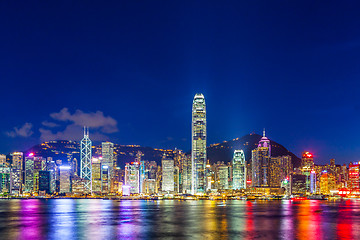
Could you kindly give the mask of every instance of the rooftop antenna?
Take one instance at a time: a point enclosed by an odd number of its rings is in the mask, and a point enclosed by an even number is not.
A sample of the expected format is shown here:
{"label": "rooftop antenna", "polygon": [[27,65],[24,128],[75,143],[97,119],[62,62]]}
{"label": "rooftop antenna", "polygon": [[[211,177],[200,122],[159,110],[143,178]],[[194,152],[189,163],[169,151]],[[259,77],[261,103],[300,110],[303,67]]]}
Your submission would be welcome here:
{"label": "rooftop antenna", "polygon": [[263,130],[263,137],[265,137],[265,127]]}

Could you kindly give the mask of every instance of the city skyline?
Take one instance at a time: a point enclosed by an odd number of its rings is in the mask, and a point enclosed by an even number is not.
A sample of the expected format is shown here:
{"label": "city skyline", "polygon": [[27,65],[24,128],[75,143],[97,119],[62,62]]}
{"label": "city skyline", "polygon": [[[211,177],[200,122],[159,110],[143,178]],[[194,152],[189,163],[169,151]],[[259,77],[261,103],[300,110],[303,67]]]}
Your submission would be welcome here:
{"label": "city skyline", "polygon": [[360,205],[360,96],[358,92],[360,85],[360,1],[214,1],[66,1],[0,1],[0,79],[1,83],[0,130],[0,237],[6,239],[167,239],[171,238],[190,239],[360,239],[359,217]]}
{"label": "city skyline", "polygon": [[[324,5],[305,2],[272,3],[264,1],[259,4],[242,2],[225,5],[215,2],[180,4],[175,2],[163,4],[137,3],[108,3],[107,7],[90,3],[84,8],[81,4],[51,3],[40,5],[25,3],[20,6],[12,2],[2,3],[0,10],[1,30],[0,48],[2,55],[0,68],[4,102],[0,106],[0,111],[5,117],[0,119],[0,152],[4,153],[28,149],[43,140],[64,139],[80,140],[82,126],[86,125],[93,129],[93,141],[108,140],[121,144],[136,144],[153,147],[191,149],[189,116],[191,99],[196,92],[202,92],[207,98],[208,140],[209,144],[237,138],[266,127],[269,138],[279,142],[298,155],[305,150],[313,152],[320,163],[324,163],[333,158],[342,163],[359,160],[360,147],[357,143],[358,135],[357,123],[360,119],[359,104],[360,100],[356,90],[359,86],[359,51],[360,34],[357,30],[360,20],[357,11],[360,3],[341,3],[329,2]],[[204,9],[200,13],[192,9]]]}

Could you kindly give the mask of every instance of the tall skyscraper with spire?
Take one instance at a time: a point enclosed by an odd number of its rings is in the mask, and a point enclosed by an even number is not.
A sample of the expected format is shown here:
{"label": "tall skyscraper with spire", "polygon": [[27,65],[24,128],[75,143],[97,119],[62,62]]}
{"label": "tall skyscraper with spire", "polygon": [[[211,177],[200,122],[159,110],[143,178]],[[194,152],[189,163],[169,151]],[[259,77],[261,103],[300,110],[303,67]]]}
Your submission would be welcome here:
{"label": "tall skyscraper with spire", "polygon": [[192,109],[192,171],[192,179],[191,190],[192,194],[200,193],[204,193],[206,184],[205,181],[205,172],[207,156],[206,155],[206,108],[204,95],[200,93],[195,95],[193,102]]}
{"label": "tall skyscraper with spire", "polygon": [[87,192],[91,193],[92,189],[92,168],[91,164],[92,154],[91,150],[92,146],[92,143],[89,137],[89,128],[84,127],[84,136],[82,140],[81,141],[81,147],[80,158],[81,162],[80,177],[87,181],[85,181],[85,183],[84,187]]}
{"label": "tall skyscraper with spire", "polygon": [[252,150],[252,186],[255,187],[265,187],[269,186],[269,174],[268,172],[269,160],[271,156],[271,146],[270,141],[265,135],[265,130],[264,128],[263,135],[263,136],[259,142],[258,146],[256,149]]}

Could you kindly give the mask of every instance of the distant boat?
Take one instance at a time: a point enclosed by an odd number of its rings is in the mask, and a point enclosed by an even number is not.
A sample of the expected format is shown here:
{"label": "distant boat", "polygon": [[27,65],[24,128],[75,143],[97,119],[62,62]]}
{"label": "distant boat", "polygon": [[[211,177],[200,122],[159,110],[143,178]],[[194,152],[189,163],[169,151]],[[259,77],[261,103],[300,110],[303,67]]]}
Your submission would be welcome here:
{"label": "distant boat", "polygon": [[323,195],[311,195],[307,197],[307,199],[312,200],[326,200],[325,196]]}

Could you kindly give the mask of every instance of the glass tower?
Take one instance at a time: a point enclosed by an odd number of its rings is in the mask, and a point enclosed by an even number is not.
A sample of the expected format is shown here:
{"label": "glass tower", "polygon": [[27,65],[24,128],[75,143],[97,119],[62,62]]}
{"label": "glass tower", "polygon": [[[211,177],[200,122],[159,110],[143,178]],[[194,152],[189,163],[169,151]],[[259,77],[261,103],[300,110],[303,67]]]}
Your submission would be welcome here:
{"label": "glass tower", "polygon": [[110,142],[103,142],[102,145],[102,164],[108,166],[110,169],[111,170],[115,167],[114,164],[114,144]]}
{"label": "glass tower", "polygon": [[193,102],[192,109],[192,182],[191,186],[192,194],[201,193],[205,193],[205,170],[207,157],[206,156],[206,108],[204,96],[200,93],[195,95]]}
{"label": "glass tower", "polygon": [[85,181],[84,187],[86,192],[91,192],[92,188],[92,164],[91,166],[92,153],[91,151],[92,143],[89,137],[89,129],[84,128],[84,136],[82,140],[81,141],[81,153],[80,158],[81,162],[80,177],[88,181]]}
{"label": "glass tower", "polygon": [[234,190],[239,189],[245,189],[246,187],[246,165],[245,156],[243,150],[235,150],[234,153],[232,165],[233,165],[233,170],[232,168],[233,174],[233,186],[232,186]]}

